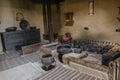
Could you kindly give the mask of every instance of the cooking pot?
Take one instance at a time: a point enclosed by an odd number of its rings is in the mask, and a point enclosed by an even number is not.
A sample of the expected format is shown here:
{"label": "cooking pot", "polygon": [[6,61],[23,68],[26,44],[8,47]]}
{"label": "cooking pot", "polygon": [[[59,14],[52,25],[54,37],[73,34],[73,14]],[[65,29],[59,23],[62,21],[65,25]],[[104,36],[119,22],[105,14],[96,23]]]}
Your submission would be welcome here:
{"label": "cooking pot", "polygon": [[26,20],[21,20],[19,24],[21,29],[24,30],[30,29],[30,25],[28,21]]}
{"label": "cooking pot", "polygon": [[15,31],[17,30],[17,27],[10,27],[5,29],[7,33],[8,32]]}
{"label": "cooking pot", "polygon": [[[44,54],[46,55],[43,55],[41,59],[41,63],[43,64],[42,69],[46,70],[46,71],[50,70],[54,68],[56,64],[54,57],[53,56],[49,54]],[[53,64],[54,62],[55,64]]]}
{"label": "cooking pot", "polygon": [[67,44],[63,44],[57,47],[57,52],[59,53],[58,56],[60,62],[63,62],[62,58],[64,54],[66,54],[72,52],[71,46]]}
{"label": "cooking pot", "polygon": [[50,65],[55,62],[55,61],[52,55],[48,54],[47,55],[43,55],[41,59],[42,64],[46,65]]}

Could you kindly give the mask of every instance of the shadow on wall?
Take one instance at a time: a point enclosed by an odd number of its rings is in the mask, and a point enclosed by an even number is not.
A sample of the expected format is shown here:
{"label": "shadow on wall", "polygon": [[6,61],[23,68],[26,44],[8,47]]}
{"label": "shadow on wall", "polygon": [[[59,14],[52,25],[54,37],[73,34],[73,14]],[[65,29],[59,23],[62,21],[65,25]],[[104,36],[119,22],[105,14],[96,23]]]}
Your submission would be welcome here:
{"label": "shadow on wall", "polygon": [[27,0],[0,0],[0,7],[9,7],[16,8],[20,9],[18,8],[27,9],[31,9],[29,10],[34,9],[34,5],[31,1]]}
{"label": "shadow on wall", "polygon": [[109,37],[103,33],[97,34],[91,34],[88,32],[83,31],[80,33],[82,33],[79,38],[82,39],[86,39],[99,40],[109,40]]}

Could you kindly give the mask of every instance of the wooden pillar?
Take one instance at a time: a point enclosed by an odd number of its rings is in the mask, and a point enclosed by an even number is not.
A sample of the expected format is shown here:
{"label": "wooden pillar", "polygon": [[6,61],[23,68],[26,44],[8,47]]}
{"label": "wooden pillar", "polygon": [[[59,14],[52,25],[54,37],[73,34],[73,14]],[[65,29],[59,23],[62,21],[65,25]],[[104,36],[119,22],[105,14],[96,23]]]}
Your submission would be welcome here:
{"label": "wooden pillar", "polygon": [[42,5],[43,17],[44,29],[44,33],[48,33],[48,25],[47,18],[46,5],[46,0],[44,0],[43,2],[42,0]]}
{"label": "wooden pillar", "polygon": [[56,4],[57,13],[58,17],[57,15],[58,19],[58,21],[57,21],[59,26],[57,26],[58,28],[58,30],[61,26],[61,21],[60,8],[60,3],[59,5],[60,1],[58,0],[59,1],[53,0],[41,0],[42,4],[43,14],[44,28],[45,35],[46,34],[50,35],[49,36],[49,41],[52,42],[54,41],[54,33],[53,28],[54,30],[53,25],[52,12],[51,6],[53,5],[51,4]]}
{"label": "wooden pillar", "polygon": [[58,30],[57,31],[58,33],[61,27],[61,10],[60,3],[56,3],[57,16],[57,25],[58,23],[57,28]]}
{"label": "wooden pillar", "polygon": [[54,41],[53,30],[52,17],[51,4],[50,0],[47,0],[47,11],[48,23],[49,35],[50,42],[53,42]]}

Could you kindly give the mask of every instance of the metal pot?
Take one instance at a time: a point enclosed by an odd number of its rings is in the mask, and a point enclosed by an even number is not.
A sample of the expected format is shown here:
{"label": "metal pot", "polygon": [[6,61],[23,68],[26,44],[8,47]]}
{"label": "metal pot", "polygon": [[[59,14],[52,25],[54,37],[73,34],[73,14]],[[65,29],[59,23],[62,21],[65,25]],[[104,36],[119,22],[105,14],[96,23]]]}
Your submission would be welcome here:
{"label": "metal pot", "polygon": [[81,53],[82,51],[82,49],[80,48],[74,48],[74,53]]}
{"label": "metal pot", "polygon": [[28,21],[26,20],[21,20],[19,24],[21,29],[23,30],[27,30],[30,29],[30,25]]}
{"label": "metal pot", "polygon": [[67,44],[64,44],[57,47],[57,52],[59,53],[58,56],[60,62],[63,62],[62,57],[63,55],[68,53],[72,52],[71,47],[71,46]]}
{"label": "metal pot", "polygon": [[6,28],[6,32],[16,31],[17,29],[17,27],[8,27],[10,28]]}
{"label": "metal pot", "polygon": [[48,54],[44,55],[43,55],[41,59],[42,64],[46,66],[46,65],[50,65],[55,62],[54,57],[52,55]]}

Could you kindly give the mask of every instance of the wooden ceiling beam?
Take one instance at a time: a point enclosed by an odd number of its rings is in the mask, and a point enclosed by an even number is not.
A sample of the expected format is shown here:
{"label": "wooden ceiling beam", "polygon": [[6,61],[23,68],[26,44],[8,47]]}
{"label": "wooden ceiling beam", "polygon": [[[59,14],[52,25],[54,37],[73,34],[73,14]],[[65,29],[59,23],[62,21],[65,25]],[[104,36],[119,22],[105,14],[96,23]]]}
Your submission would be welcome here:
{"label": "wooden ceiling beam", "polygon": [[48,3],[46,2],[50,1],[51,4],[59,3],[65,1],[65,0],[31,0],[33,4],[34,3],[44,3],[42,2]]}

